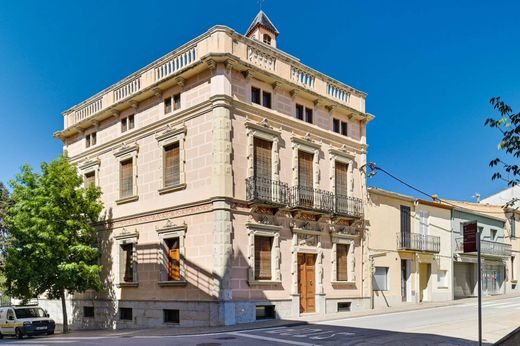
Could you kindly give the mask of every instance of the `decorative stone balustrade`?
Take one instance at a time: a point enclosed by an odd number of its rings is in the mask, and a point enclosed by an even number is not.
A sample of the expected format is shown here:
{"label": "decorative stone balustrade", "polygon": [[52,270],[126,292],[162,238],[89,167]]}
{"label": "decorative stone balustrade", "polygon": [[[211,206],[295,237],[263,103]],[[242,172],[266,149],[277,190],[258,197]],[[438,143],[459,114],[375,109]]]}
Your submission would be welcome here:
{"label": "decorative stone balustrade", "polygon": [[67,136],[74,132],[80,122],[93,119],[105,111],[120,103],[128,100],[137,95],[157,87],[158,82],[164,81],[188,70],[187,67],[193,66],[214,55],[216,60],[225,61],[231,54],[239,66],[242,62],[246,62],[262,70],[275,74],[282,80],[294,83],[333,102],[343,103],[351,109],[359,112],[364,116],[364,99],[366,95],[305,66],[297,59],[276,49],[265,47],[251,39],[245,37],[226,27],[219,26],[213,28],[185,45],[156,61],[78,105],[64,112],[65,118],[65,129],[71,131],[62,131],[62,135]]}

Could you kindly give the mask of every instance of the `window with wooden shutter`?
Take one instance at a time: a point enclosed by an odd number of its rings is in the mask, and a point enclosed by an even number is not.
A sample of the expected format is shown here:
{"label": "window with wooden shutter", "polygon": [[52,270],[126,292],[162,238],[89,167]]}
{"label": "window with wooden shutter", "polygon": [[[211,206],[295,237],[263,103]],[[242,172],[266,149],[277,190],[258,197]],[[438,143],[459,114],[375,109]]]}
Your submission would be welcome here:
{"label": "window with wooden shutter", "polygon": [[165,240],[166,246],[167,256],[167,265],[168,281],[176,281],[181,280],[180,269],[180,242],[179,238],[170,238]]}
{"label": "window with wooden shutter", "polygon": [[179,146],[179,142],[174,143],[164,147],[164,187],[172,186],[180,184],[180,165]]}
{"label": "window with wooden shutter", "polygon": [[134,273],[133,252],[133,248],[134,244],[131,243],[127,244],[122,244],[120,247],[120,273],[121,281],[126,283],[130,282],[134,282]]}
{"label": "window with wooden shutter", "polygon": [[272,278],[271,264],[272,242],[273,237],[259,236],[255,236],[254,243],[255,241],[255,280],[271,280]]}
{"label": "window with wooden shutter", "polygon": [[95,172],[93,171],[91,172],[89,172],[84,175],[84,187],[87,188],[91,185],[95,185]]}
{"label": "window with wooden shutter", "polygon": [[401,205],[400,207],[401,217],[401,234],[409,234],[411,231],[411,211],[410,207]]}
{"label": "window with wooden shutter", "polygon": [[337,281],[348,281],[348,257],[349,245],[345,244],[336,244],[336,253],[337,275]]}
{"label": "window with wooden shutter", "polygon": [[307,187],[312,188],[313,184],[313,178],[312,174],[313,170],[313,154],[302,151],[298,151],[298,177],[299,185]]}
{"label": "window with wooden shutter", "polygon": [[272,142],[254,137],[254,173],[255,177],[259,177],[267,179],[271,179],[272,171]]}
{"label": "window with wooden shutter", "polygon": [[345,163],[339,162],[335,162],[335,192],[338,196],[339,195],[347,196],[348,192],[348,173],[347,175],[348,169],[348,165]]}
{"label": "window with wooden shutter", "polygon": [[131,159],[120,162],[120,198],[124,198],[133,196],[133,160]]}

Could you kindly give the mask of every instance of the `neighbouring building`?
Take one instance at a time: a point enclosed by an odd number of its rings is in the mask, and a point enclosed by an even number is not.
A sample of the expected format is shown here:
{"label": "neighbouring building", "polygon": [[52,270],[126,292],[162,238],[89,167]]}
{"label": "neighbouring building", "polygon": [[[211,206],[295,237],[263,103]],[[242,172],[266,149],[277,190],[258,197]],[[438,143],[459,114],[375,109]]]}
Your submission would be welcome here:
{"label": "neighbouring building", "polygon": [[483,295],[494,295],[506,293],[507,280],[506,269],[511,260],[511,244],[506,241],[506,228],[507,220],[501,207],[484,205],[475,203],[450,201],[455,206],[453,212],[453,229],[454,287],[454,298],[477,296],[477,287],[478,277],[476,253],[464,253],[463,224],[467,222],[477,221],[481,239],[482,277],[482,289]]}
{"label": "neighbouring building", "polygon": [[367,218],[369,224],[367,228],[367,243],[370,264],[367,278],[372,278],[373,294],[373,303],[374,307],[393,306],[404,303],[416,303],[430,301],[445,301],[453,298],[452,270],[451,235],[451,217],[452,207],[446,204],[423,200],[378,188],[370,187],[368,191]]}
{"label": "neighbouring building", "polygon": [[[154,62],[63,113],[65,127],[56,134],[88,184],[98,184],[103,192],[104,216],[98,227],[105,288],[102,292],[88,292],[70,297],[71,321],[75,327],[102,327],[117,328],[171,325],[190,326],[226,325],[270,317],[295,318],[304,313],[323,314],[368,308],[371,289],[363,279],[365,214],[364,209],[365,179],[360,169],[366,162],[366,125],[374,117],[365,111],[366,94],[306,66],[298,59],[278,49],[278,30],[261,10],[244,36],[225,26],[217,26]],[[42,304],[58,317],[58,302],[41,300]]]}

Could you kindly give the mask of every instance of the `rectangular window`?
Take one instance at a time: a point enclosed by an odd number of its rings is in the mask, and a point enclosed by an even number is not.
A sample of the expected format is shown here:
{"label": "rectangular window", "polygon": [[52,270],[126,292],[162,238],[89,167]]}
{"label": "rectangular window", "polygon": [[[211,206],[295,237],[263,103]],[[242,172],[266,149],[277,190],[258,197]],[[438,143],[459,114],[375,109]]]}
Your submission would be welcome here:
{"label": "rectangular window", "polygon": [[85,173],[84,178],[84,187],[87,188],[92,185],[95,185],[95,171],[93,171]]}
{"label": "rectangular window", "polygon": [[254,176],[267,179],[271,179],[272,171],[272,162],[271,158],[272,154],[272,143],[273,142],[254,137]]}
{"label": "rectangular window", "polygon": [[175,142],[164,147],[164,181],[164,187],[174,186],[180,184],[180,161],[179,142]]}
{"label": "rectangular window", "polygon": [[347,244],[336,244],[336,253],[337,275],[337,281],[348,281],[348,257],[349,245]]}
{"label": "rectangular window", "polygon": [[336,195],[345,196],[349,195],[348,194],[348,164],[336,161],[335,164],[335,191]]}
{"label": "rectangular window", "polygon": [[296,104],[296,118],[300,120],[303,120],[304,118],[304,107],[302,105]]}
{"label": "rectangular window", "polygon": [[515,215],[513,214],[510,220],[511,226],[511,238],[515,238],[516,236],[516,227],[515,223],[516,223]]}
{"label": "rectangular window", "polygon": [[181,107],[181,99],[180,94],[177,94],[173,95],[173,109],[176,110],[180,109]]}
{"label": "rectangular window", "polygon": [[120,198],[124,198],[133,196],[133,159],[128,159],[120,162]]}
{"label": "rectangular window", "polygon": [[264,91],[262,91],[262,105],[267,108],[271,108],[271,93]]}
{"label": "rectangular window", "polygon": [[180,269],[180,241],[178,237],[172,238],[165,239],[165,243],[167,254],[166,253],[167,261],[167,265],[168,281],[177,281],[181,280]]}
{"label": "rectangular window", "polygon": [[94,307],[90,306],[84,306],[83,309],[83,313],[84,317],[89,318],[93,318],[94,316]]}
{"label": "rectangular window", "polygon": [[261,91],[259,88],[253,87],[251,89],[251,100],[252,102],[257,104],[261,104]]}
{"label": "rectangular window", "polygon": [[275,310],[275,306],[273,305],[259,305],[261,306],[256,306],[256,320],[271,319],[277,318],[276,317]]}
{"label": "rectangular window", "polygon": [[121,132],[126,132],[128,128],[127,122],[127,118],[123,118],[122,120],[121,118]]}
{"label": "rectangular window", "polygon": [[171,112],[172,110],[172,100],[169,96],[169,98],[164,99],[164,113],[167,114]]}
{"label": "rectangular window", "polygon": [[299,186],[305,186],[303,187],[313,188],[313,154],[302,151],[298,151],[298,176]]}
{"label": "rectangular window", "polygon": [[516,272],[515,263],[515,256],[512,256],[511,259],[511,272],[510,276],[512,281],[516,281],[516,277],[515,270]]}
{"label": "rectangular window", "polygon": [[439,270],[437,274],[437,287],[442,288],[448,287],[447,278],[447,271],[445,270]]}
{"label": "rectangular window", "polygon": [[419,221],[420,223],[420,234],[424,236],[427,236],[428,234],[429,222],[429,212],[427,211],[420,211],[419,215],[420,219]]}
{"label": "rectangular window", "polygon": [[333,119],[333,132],[340,133],[340,120],[338,119]]}
{"label": "rectangular window", "polygon": [[91,139],[90,135],[91,134],[85,136],[85,147],[88,148],[91,146]]}
{"label": "rectangular window", "polygon": [[134,244],[131,243],[127,244],[120,244],[120,278],[122,283],[130,283],[134,282]]}
{"label": "rectangular window", "polygon": [[338,302],[337,305],[337,310],[338,312],[351,311],[351,302]]}
{"label": "rectangular window", "polygon": [[96,145],[97,141],[97,137],[96,132],[92,132],[92,133],[86,135],[85,138],[85,142],[86,148],[89,148],[91,146],[92,146]]}
{"label": "rectangular window", "polygon": [[490,240],[492,241],[496,241],[497,239],[497,230],[495,229],[491,229],[490,232]]}
{"label": "rectangular window", "polygon": [[163,312],[164,319],[164,323],[174,323],[178,324],[180,321],[180,317],[179,310],[175,309],[176,310],[170,309],[164,309]]}
{"label": "rectangular window", "polygon": [[312,124],[313,122],[313,110],[309,108],[305,108],[305,121]]}
{"label": "rectangular window", "polygon": [[375,267],[375,271],[373,277],[373,290],[378,291],[384,291],[388,290],[388,274],[389,268],[387,267]]}
{"label": "rectangular window", "polygon": [[411,231],[411,211],[410,207],[402,205],[400,207],[400,226],[401,234],[409,234]]}
{"label": "rectangular window", "polygon": [[255,241],[255,280],[271,280],[272,276],[271,269],[271,259],[272,241],[272,237],[259,236],[255,236],[254,243]]}
{"label": "rectangular window", "polygon": [[129,115],[129,116],[122,119],[121,120],[121,132],[125,132],[134,128],[135,126],[134,115]]}
{"label": "rectangular window", "polygon": [[119,314],[120,320],[130,320],[130,322],[133,318],[132,308],[119,308]]}
{"label": "rectangular window", "polygon": [[135,115],[132,115],[128,116],[128,130],[130,130],[134,128],[135,127],[134,116]]}
{"label": "rectangular window", "polygon": [[341,122],[341,134],[345,136],[347,136],[347,123],[345,122]]}

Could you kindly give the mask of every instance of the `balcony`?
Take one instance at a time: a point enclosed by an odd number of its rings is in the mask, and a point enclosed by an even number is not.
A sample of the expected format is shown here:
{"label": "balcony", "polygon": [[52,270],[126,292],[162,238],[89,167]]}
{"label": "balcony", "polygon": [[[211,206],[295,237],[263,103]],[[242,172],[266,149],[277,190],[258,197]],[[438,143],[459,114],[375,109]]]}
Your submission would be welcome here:
{"label": "balcony", "polygon": [[263,204],[277,206],[279,207],[288,205],[288,185],[289,184],[262,177],[254,176],[246,179],[246,198],[248,202],[259,204]]}
{"label": "balcony", "polygon": [[402,250],[409,250],[429,252],[438,253],[440,252],[440,237],[436,236],[424,235],[416,233],[397,233],[398,244],[398,248]]}
{"label": "balcony", "polygon": [[[492,256],[507,257],[511,256],[511,245],[509,244],[502,243],[486,240],[481,240],[481,254],[486,255]],[[459,253],[463,253],[464,249],[464,244],[463,239],[464,238],[460,237],[455,239],[456,243],[456,251]]]}
{"label": "balcony", "polygon": [[305,186],[294,186],[290,188],[290,207],[294,209],[300,209],[323,213],[332,213],[334,209],[334,194],[328,191]]}
{"label": "balcony", "polygon": [[335,204],[334,213],[341,216],[345,216],[355,218],[359,218],[363,217],[363,207],[362,200],[358,198],[341,195],[335,195]]}

